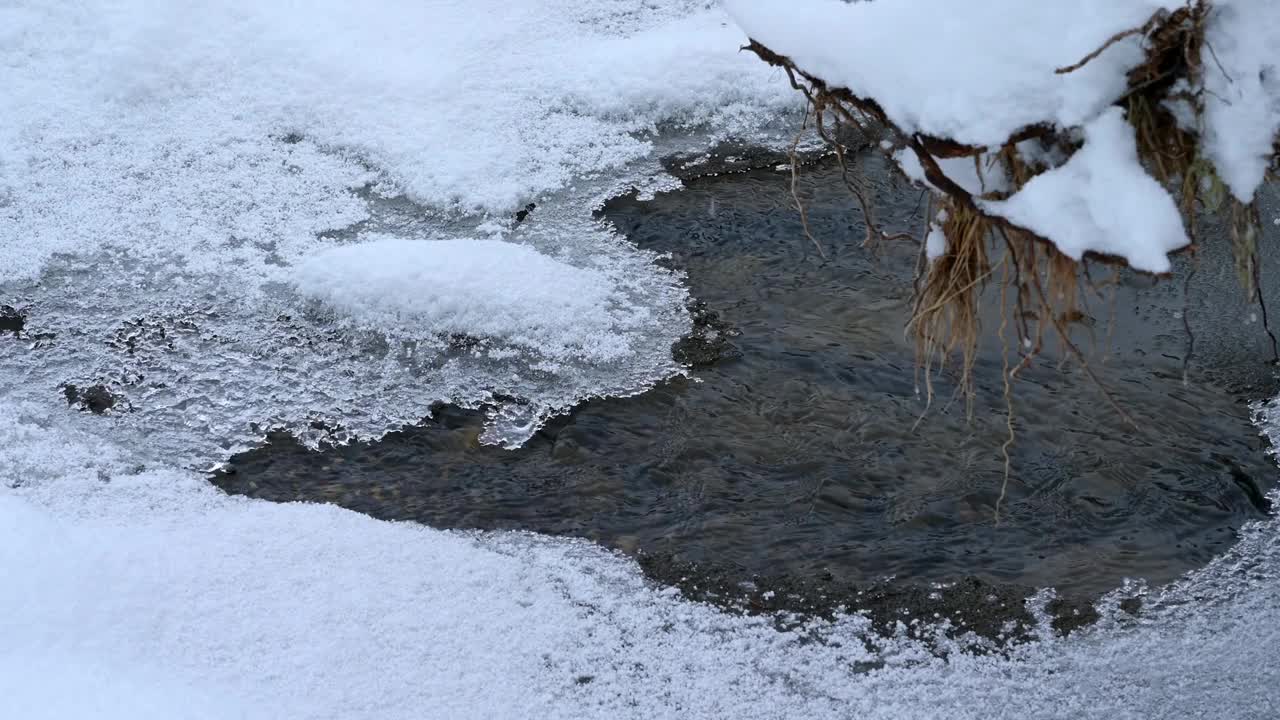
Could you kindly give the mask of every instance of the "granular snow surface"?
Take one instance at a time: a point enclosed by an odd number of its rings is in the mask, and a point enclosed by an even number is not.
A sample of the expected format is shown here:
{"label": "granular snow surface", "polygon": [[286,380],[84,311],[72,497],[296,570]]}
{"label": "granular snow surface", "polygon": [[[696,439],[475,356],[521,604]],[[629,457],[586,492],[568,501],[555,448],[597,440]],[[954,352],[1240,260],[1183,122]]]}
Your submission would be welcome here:
{"label": "granular snow surface", "polygon": [[[606,196],[634,188],[642,194],[678,186],[655,162],[660,148],[709,144],[729,134],[777,145],[776,119],[797,104],[784,79],[737,49],[745,38],[719,7],[691,0],[639,4],[623,0],[313,2],[94,0],[0,0],[0,302],[26,315],[21,333],[0,331],[0,717],[29,718],[822,718],[1271,718],[1280,715],[1275,651],[1280,636],[1280,532],[1273,521],[1246,527],[1237,546],[1209,567],[1148,596],[1140,619],[1104,609],[1104,621],[1063,641],[1046,635],[1003,656],[979,656],[942,637],[945,661],[914,640],[873,636],[857,614],[780,633],[769,618],[741,616],[689,601],[646,581],[632,561],[590,543],[518,533],[457,533],[370,518],[331,506],[259,502],[220,494],[197,472],[281,427],[311,444],[375,436],[422,417],[437,400],[491,409],[485,441],[518,446],[548,417],[594,395],[627,396],[680,371],[668,348],[689,327],[682,279],[590,215]],[[103,416],[68,406],[62,386],[103,385],[119,399]],[[1276,434],[1276,408],[1262,407],[1261,427]]]}
{"label": "granular snow surface", "polygon": [[590,543],[524,534],[467,534],[380,521],[331,506],[269,503],[221,495],[196,474],[158,465],[142,470],[128,467],[126,450],[103,444],[92,428],[93,418],[7,402],[0,404],[0,471],[23,486],[0,489],[0,576],[0,716],[25,718],[279,717],[300,718],[778,718],[1273,718],[1280,711],[1275,650],[1280,640],[1280,534],[1274,520],[1246,527],[1236,548],[1204,570],[1146,597],[1141,620],[1110,610],[1101,625],[1063,640],[1050,638],[1018,648],[1009,658],[968,655],[957,644],[948,660],[937,659],[916,641],[876,638],[856,615],[780,633],[769,619],[725,613],[648,584],[633,563]]}
{"label": "granular snow surface", "polygon": [[[31,391],[55,394],[61,385],[106,386],[124,397],[112,422],[165,457],[207,466],[257,441],[269,427],[289,430],[311,444],[377,435],[421,419],[437,400],[490,408],[486,442],[518,447],[546,420],[591,396],[628,396],[682,372],[668,348],[690,328],[682,280],[592,218],[592,210],[613,193],[679,186],[658,167],[655,144],[736,136],[768,144],[780,142],[771,126],[798,102],[770,71],[737,51],[740,35],[721,11],[693,1],[645,5],[616,1],[378,3],[188,2],[35,2],[0,6],[0,82],[7,104],[0,125],[0,301],[26,313],[29,342],[0,352],[0,375]],[[438,252],[430,268],[388,276],[393,254],[420,253]],[[513,214],[531,204],[537,209],[517,227]]]}

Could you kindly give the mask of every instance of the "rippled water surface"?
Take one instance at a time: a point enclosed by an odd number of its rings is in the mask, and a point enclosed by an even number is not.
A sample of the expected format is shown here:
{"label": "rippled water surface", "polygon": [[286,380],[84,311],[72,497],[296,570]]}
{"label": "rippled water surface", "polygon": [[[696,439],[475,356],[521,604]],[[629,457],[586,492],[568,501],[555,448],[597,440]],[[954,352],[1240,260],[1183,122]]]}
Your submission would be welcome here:
{"label": "rippled water surface", "polygon": [[[860,247],[863,225],[834,168],[808,169],[801,184],[811,231],[825,258],[804,235],[784,171],[762,170],[698,179],[648,202],[619,198],[603,214],[640,247],[670,254],[669,265],[687,272],[690,291],[726,324],[723,344],[704,347],[720,359],[638,397],[593,401],[552,422],[518,452],[480,445],[481,415],[443,406],[430,421],[376,441],[311,453],[284,436],[235,459],[214,481],[228,491],[277,500],[325,500],[382,517],[460,528],[516,528],[587,537],[624,550],[657,553],[753,575],[869,581],[891,576],[913,581],[977,578],[1092,592],[1110,589],[1127,575],[1162,582],[1203,563],[1232,543],[1236,527],[1267,512],[1263,495],[1278,473],[1250,421],[1247,401],[1272,393],[1269,341],[1219,256],[1226,251],[1207,242],[1198,261],[1182,257],[1177,279],[1156,285],[1133,276],[1089,300],[1080,336],[1098,378],[1138,425],[1129,426],[1073,362],[1049,351],[1014,385],[1015,433],[1005,497],[1003,444],[1009,436],[994,315],[989,319],[972,418],[947,375],[938,376],[931,408],[920,395],[912,343],[903,335],[915,246]],[[918,230],[924,212],[919,191],[898,183],[867,159],[877,206],[887,227]],[[1184,384],[1185,312],[1198,342]],[[1196,261],[1201,264],[1184,298],[1182,279]],[[1111,275],[1106,268],[1093,268],[1095,281]]]}

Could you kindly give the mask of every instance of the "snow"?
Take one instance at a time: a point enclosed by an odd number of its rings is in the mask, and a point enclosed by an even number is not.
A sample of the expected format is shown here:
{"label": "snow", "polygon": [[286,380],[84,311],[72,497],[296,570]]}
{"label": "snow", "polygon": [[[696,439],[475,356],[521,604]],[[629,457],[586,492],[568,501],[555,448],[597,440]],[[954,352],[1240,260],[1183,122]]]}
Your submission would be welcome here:
{"label": "snow", "polygon": [[[1173,198],[1140,166],[1132,131],[1113,102],[1127,89],[1126,72],[1143,60],[1142,39],[1136,35],[1116,41],[1084,65],[1066,73],[1054,72],[1090,55],[1118,33],[1143,25],[1156,11],[1176,9],[1182,2],[1091,0],[1074,3],[1031,3],[1009,0],[969,4],[960,10],[946,0],[885,0],[865,3],[813,0],[790,2],[731,0],[727,4],[738,23],[752,37],[822,81],[878,103],[890,121],[908,135],[923,133],[985,148],[998,148],[1023,128],[1046,123],[1062,130],[1083,129],[1084,147],[1063,164],[1028,140],[1018,146],[1031,151],[1030,162],[1052,161],[1047,171],[1031,180],[1005,201],[979,200],[982,207],[1046,238],[1071,259],[1092,252],[1124,258],[1134,269],[1160,273],[1169,271],[1168,253],[1189,243]],[[1266,26],[1280,11],[1245,1],[1228,3],[1211,22],[1210,47],[1221,41],[1233,66],[1251,73],[1251,82],[1231,87],[1234,97],[1249,97],[1249,103],[1212,105],[1210,152],[1223,163],[1225,179],[1240,198],[1251,198],[1263,173],[1280,118],[1280,81],[1249,63],[1269,63],[1279,24]],[[976,158],[938,158],[943,173],[974,197],[1009,190],[1009,182],[987,151]],[[908,177],[929,187],[918,158],[908,149],[898,149],[892,156]],[[1265,22],[1261,28],[1244,26],[1256,15]],[[927,39],[919,22],[929,17]]]}
{"label": "snow", "polygon": [[1054,69],[1072,65],[1104,44],[1116,32],[1143,25],[1158,9],[1172,10],[1182,5],[1182,0],[1082,0],[1068,3],[1001,0],[967,3],[960,10],[953,0],[887,0],[849,4],[838,0],[727,0],[726,4],[735,20],[750,37],[792,60],[806,72],[879,103],[889,118],[907,134],[919,132],[978,146],[998,146],[1019,129],[1045,121],[1067,128],[1083,124],[1112,102],[1125,89],[1125,72],[1143,59],[1137,37],[1118,42],[1090,63],[1070,74],[1055,74]]}
{"label": "snow", "polygon": [[419,241],[385,237],[323,250],[299,263],[294,281],[301,292],[354,318],[362,326],[413,333],[464,334],[480,339],[496,337],[557,359],[579,357],[602,363],[628,355],[632,349],[623,332],[631,325],[643,325],[647,311],[626,305],[626,298],[603,271],[578,268],[542,254],[529,247],[499,240],[455,240]]}
{"label": "snow", "polygon": [[[1280,638],[1280,534],[1274,520],[1245,528],[1239,545],[1212,565],[1169,588],[1148,592],[1140,620],[1109,613],[1099,628],[1062,640],[1048,639],[1022,647],[1009,658],[969,655],[957,644],[946,662],[930,655],[916,641],[873,637],[855,615],[779,633],[768,620],[719,611],[648,584],[632,562],[589,543],[531,535],[442,532],[409,523],[386,523],[331,506],[269,503],[222,495],[193,473],[155,463],[142,471],[130,466],[125,448],[101,457],[92,418],[34,404],[0,402],[0,456],[27,456],[17,489],[0,483],[0,710],[15,717],[428,718],[440,717],[641,718],[789,717],[940,718],[1272,718],[1280,708],[1273,651]],[[874,661],[885,665],[874,673],[856,669]]]}
{"label": "snow", "polygon": [[[967,192],[975,196],[1008,191],[1009,187],[1009,179],[995,157],[988,152],[977,157],[943,158],[934,159],[944,174]],[[907,147],[890,153],[892,158],[908,179],[926,186],[932,187],[916,153]]]}
{"label": "snow", "polygon": [[1170,271],[1167,253],[1189,244],[1178,209],[1169,195],[1139,164],[1133,130],[1118,107],[1110,109],[1085,126],[1085,145],[1064,164],[1030,179],[1021,190],[1006,201],[980,201],[984,209],[1052,240],[1061,252],[1077,261],[1088,251],[1121,257],[1134,269],[1156,273]]}
{"label": "snow", "polygon": [[[369,7],[333,0],[314,2],[91,0],[72,3],[13,0],[0,4],[0,258],[0,302],[27,310],[30,341],[0,349],[0,394],[56,393],[62,383],[103,384],[126,396],[133,411],[114,416],[115,430],[186,464],[205,466],[259,440],[267,427],[293,431],[307,443],[375,436],[422,418],[434,400],[491,408],[485,441],[518,446],[546,419],[594,395],[628,396],[683,372],[668,349],[690,327],[681,279],[590,215],[604,199],[635,187],[643,193],[679,185],[659,167],[658,153],[736,136],[777,145],[779,118],[800,105],[783,80],[737,49],[742,38],[721,10],[693,0],[638,5],[624,0],[381,2]],[[460,242],[475,237],[511,240],[598,278],[614,289],[581,318],[594,336],[565,337],[562,307],[544,302],[565,273],[497,277],[490,304],[475,305],[478,283],[455,306],[521,308],[509,321],[528,321],[534,336],[489,338],[485,357],[458,352],[436,336],[438,317],[411,313],[421,324],[372,322],[403,300],[396,278],[359,288],[368,312],[297,291],[298,269],[340,246],[389,239]],[[495,319],[472,312],[448,329],[483,337]],[[532,201],[538,209],[517,227],[511,214]]]}
{"label": "snow", "polygon": [[947,212],[942,209],[930,223],[928,232],[926,236],[925,249],[927,260],[932,261],[946,254],[947,240],[941,225],[947,220]]}
{"label": "snow", "polygon": [[1216,0],[1206,32],[1206,40],[1201,59],[1204,74],[1205,146],[1221,178],[1239,202],[1250,203],[1263,180],[1280,128],[1280,68],[1277,64],[1277,49],[1280,45],[1280,6],[1268,0]]}
{"label": "snow", "polygon": [[[740,37],[720,12],[698,2],[652,3],[640,8],[621,0],[553,0],[525,3],[458,0],[426,4],[389,0],[373,11],[336,0],[309,3],[305,13],[290,4],[231,0],[213,4],[190,0],[173,2],[18,3],[7,33],[21,41],[3,44],[7,94],[13,111],[0,121],[0,137],[38,150],[73,149],[85,131],[136,126],[140,133],[119,132],[115,142],[201,137],[212,141],[235,133],[246,140],[257,132],[300,133],[319,144],[346,150],[393,174],[413,198],[427,204],[506,211],[533,196],[565,186],[579,174],[620,167],[647,154],[650,143],[631,134],[664,123],[716,122],[749,131],[758,108],[795,105],[784,85],[767,81],[768,71],[735,51]],[[203,102],[204,122],[195,124],[184,110]]]}
{"label": "snow", "polygon": [[[590,543],[524,534],[457,533],[376,520],[331,506],[258,502],[219,494],[196,471],[256,442],[269,427],[288,429],[310,444],[374,436],[420,417],[435,399],[491,407],[485,441],[517,446],[547,418],[593,395],[627,396],[677,372],[668,347],[688,326],[682,278],[590,216],[602,199],[634,187],[642,195],[676,186],[653,157],[666,147],[709,145],[730,134],[773,143],[772,122],[797,102],[783,78],[737,48],[743,38],[721,10],[699,0],[646,3],[617,0],[311,2],[97,0],[0,3],[0,299],[29,313],[23,335],[0,340],[0,716],[30,718],[782,717],[948,718],[1105,717],[1277,716],[1274,650],[1280,642],[1280,530],[1274,520],[1243,529],[1240,544],[1209,568],[1150,595],[1140,621],[1116,616],[1066,642],[1047,638],[999,659],[954,652],[943,662],[912,640],[873,637],[858,615],[778,633],[769,620],[721,612],[647,583],[633,562]],[[1038,67],[946,52],[970,30],[1000,32],[1062,12],[1046,5],[977,3],[935,51],[943,59],[915,110],[950,123],[973,119],[944,113],[970,72],[1006,66],[1010,106],[1082,120],[1098,110],[1089,68],[1045,95],[1017,82]],[[66,407],[59,386],[104,383],[124,397],[126,410],[95,416]],[[1035,47],[1040,64],[1072,63],[1104,38],[1057,27],[1069,57]],[[1141,3],[1088,3],[1101,24],[1138,19]],[[899,21],[945,5],[880,1],[872,12]],[[830,5],[735,2],[735,11],[810,13]],[[900,60],[910,55],[871,34],[864,50]],[[1121,67],[1134,49],[1125,43],[1108,51],[1098,69]],[[508,213],[536,200],[538,209],[516,227]],[[859,36],[849,28],[828,27],[847,49]],[[454,348],[442,334],[468,334],[479,342]],[[922,81],[902,66],[885,81]],[[1273,406],[1262,410],[1267,430],[1278,433]],[[762,29],[788,33],[785,13]],[[987,118],[982,133],[1017,118]]]}

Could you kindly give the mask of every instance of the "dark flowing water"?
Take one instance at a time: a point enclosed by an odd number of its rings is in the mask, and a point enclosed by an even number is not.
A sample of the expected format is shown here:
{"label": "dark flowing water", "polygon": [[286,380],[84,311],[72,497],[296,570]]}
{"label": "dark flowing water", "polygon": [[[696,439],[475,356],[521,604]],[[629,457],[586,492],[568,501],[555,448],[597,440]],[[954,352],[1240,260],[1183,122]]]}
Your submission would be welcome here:
{"label": "dark flowing water", "polygon": [[[965,577],[1094,593],[1115,587],[1126,575],[1162,582],[1203,563],[1232,543],[1236,527],[1267,512],[1263,494],[1278,474],[1249,420],[1247,401],[1273,392],[1269,340],[1243,301],[1220,247],[1205,247],[1188,299],[1181,280],[1192,261],[1182,258],[1178,279],[1155,286],[1140,277],[1123,277],[1114,304],[1094,298],[1081,340],[1101,381],[1138,424],[1127,425],[1076,365],[1050,352],[1015,384],[1016,440],[1010,450],[1010,476],[996,521],[1006,462],[1000,450],[1008,435],[995,317],[990,318],[972,419],[951,398],[952,381],[944,374],[929,412],[918,390],[913,346],[903,333],[915,246],[861,249],[862,223],[834,168],[807,170],[803,187],[811,230],[826,258],[805,237],[783,173],[765,170],[698,179],[651,202],[617,199],[603,213],[637,245],[671,254],[670,264],[687,271],[691,293],[730,327],[727,344],[693,346],[721,359],[635,398],[594,401],[553,422],[518,452],[477,445],[482,420],[476,413],[441,407],[431,420],[376,441],[311,453],[284,436],[237,458],[213,480],[226,491],[275,500],[328,501],[382,518],[416,520],[437,527],[529,530],[590,538],[613,547],[740,574],[864,583],[893,575],[900,581],[946,581]],[[899,184],[868,158],[876,203],[887,226],[919,228],[920,192]],[[1183,382],[1184,310],[1198,339],[1187,383]]]}

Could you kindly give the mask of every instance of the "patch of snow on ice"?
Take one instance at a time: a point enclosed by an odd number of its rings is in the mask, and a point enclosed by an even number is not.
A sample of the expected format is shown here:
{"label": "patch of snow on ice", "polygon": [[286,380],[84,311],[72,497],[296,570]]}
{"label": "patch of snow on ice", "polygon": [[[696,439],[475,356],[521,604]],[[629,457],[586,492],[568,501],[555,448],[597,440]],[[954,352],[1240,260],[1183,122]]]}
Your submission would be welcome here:
{"label": "patch of snow on ice", "polygon": [[959,5],[953,0],[883,0],[849,3],[838,0],[726,0],[730,13],[750,37],[792,60],[804,71],[879,103],[891,120],[907,133],[919,132],[980,146],[999,146],[1018,129],[1046,121],[1065,127],[1079,126],[1099,113],[1125,90],[1125,72],[1143,59],[1137,37],[1118,42],[1082,68],[1067,74],[1055,74],[1055,69],[1073,64],[1103,45],[1115,33],[1144,24],[1158,9],[1172,10],[1182,5],[1182,0],[1079,0],[1075,2],[1029,2],[1025,0],[988,0]]}
{"label": "patch of snow on ice", "polygon": [[499,240],[458,240],[418,241],[383,237],[324,250],[300,262],[294,282],[302,292],[354,318],[362,326],[412,335],[428,333],[502,339],[558,359],[577,357],[603,362],[629,355],[631,342],[621,333],[646,320],[650,314],[646,309],[628,306],[607,275],[601,271],[581,269],[542,254],[529,247]]}
{"label": "patch of snow on ice", "polygon": [[1189,244],[1175,201],[1139,164],[1134,133],[1118,108],[1112,108],[1085,126],[1085,145],[1062,166],[1037,175],[1006,201],[981,201],[985,209],[1052,240],[1065,255],[1077,260],[1090,251],[1124,258],[1135,269],[1156,273],[1169,271],[1168,253]]}
{"label": "patch of snow on ice", "polygon": [[1238,200],[1249,204],[1263,180],[1280,128],[1280,5],[1272,0],[1215,0],[1207,26],[1201,61],[1205,87],[1205,145],[1219,175]]}

